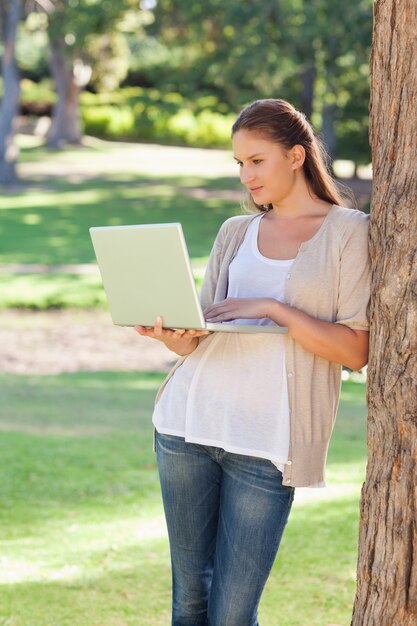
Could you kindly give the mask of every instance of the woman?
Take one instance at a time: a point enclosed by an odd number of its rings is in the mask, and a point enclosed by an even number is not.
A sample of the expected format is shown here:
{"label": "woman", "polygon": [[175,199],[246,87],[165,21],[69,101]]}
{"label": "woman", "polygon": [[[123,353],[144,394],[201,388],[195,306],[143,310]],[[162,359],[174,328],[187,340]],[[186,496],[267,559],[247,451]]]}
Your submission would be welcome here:
{"label": "woman", "polygon": [[157,458],[170,542],[173,576],[173,626],[258,626],[257,610],[261,594],[275,558],[297,486],[323,486],[325,460],[338,402],[342,364],[356,371],[367,363],[369,278],[367,246],[367,217],[357,210],[344,208],[339,192],[325,165],[325,153],[306,118],[285,101],[268,99],[254,102],[241,112],[232,128],[233,152],[256,213],[228,219],[219,230],[208,264],[201,296],[206,321],[288,326],[288,335],[219,333],[163,329],[160,317],[153,328],[136,327],[139,334],[160,340],[181,357],[160,390],[154,412]]}

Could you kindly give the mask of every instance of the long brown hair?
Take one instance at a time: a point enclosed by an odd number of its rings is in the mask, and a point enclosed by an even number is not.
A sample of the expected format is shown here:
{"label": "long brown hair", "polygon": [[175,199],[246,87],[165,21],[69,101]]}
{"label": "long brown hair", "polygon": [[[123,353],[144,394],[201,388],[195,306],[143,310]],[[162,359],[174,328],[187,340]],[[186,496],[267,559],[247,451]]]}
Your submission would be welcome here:
{"label": "long brown hair", "polygon": [[[302,168],[309,188],[317,197],[332,204],[342,205],[346,202],[356,204],[353,194],[343,186],[338,184],[329,171],[329,157],[323,142],[315,133],[311,125],[304,114],[296,109],[287,101],[280,99],[265,99],[255,101],[242,110],[232,126],[232,136],[241,129],[256,131],[268,139],[281,145],[287,151],[297,144],[304,147],[306,156]],[[265,206],[256,204],[249,193],[246,203],[248,209],[266,211],[271,209],[272,205]]]}

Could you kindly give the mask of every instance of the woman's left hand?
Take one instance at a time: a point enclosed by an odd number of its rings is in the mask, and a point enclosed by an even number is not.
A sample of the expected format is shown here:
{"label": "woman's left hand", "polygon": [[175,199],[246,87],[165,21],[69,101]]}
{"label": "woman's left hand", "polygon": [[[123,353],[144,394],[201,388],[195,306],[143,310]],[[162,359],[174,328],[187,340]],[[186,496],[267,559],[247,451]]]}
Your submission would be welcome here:
{"label": "woman's left hand", "polygon": [[238,319],[255,319],[268,317],[268,313],[274,300],[271,298],[229,298],[208,307],[204,310],[205,320],[209,322],[220,322]]}

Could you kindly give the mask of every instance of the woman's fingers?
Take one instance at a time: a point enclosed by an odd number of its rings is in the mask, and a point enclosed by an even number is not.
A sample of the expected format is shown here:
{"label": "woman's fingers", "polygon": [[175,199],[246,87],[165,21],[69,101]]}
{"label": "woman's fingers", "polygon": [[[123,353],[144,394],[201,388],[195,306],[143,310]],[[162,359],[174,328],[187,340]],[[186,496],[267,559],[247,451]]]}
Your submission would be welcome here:
{"label": "woman's fingers", "polygon": [[217,321],[224,320],[233,319],[233,306],[231,303],[224,302],[219,304],[208,307],[204,312],[205,319],[209,321]]}
{"label": "woman's fingers", "polygon": [[246,318],[244,319],[266,317],[268,309],[271,305],[272,299],[262,298],[229,298],[220,302],[210,306],[205,309],[204,314],[206,320],[211,321],[229,321],[235,319]]}
{"label": "woman's fingers", "polygon": [[146,327],[139,325],[135,325],[134,328],[135,331],[139,334],[143,336],[149,336],[149,332],[153,332],[153,327]]}
{"label": "woman's fingers", "polygon": [[211,333],[207,330],[195,330],[193,329],[191,330],[186,331],[188,335],[192,336],[193,337],[198,337],[205,336]]}
{"label": "woman's fingers", "polygon": [[154,327],[148,327],[140,325],[135,325],[134,330],[142,336],[153,338],[163,341],[165,339],[173,338],[177,339],[184,338],[196,338],[210,334],[209,330],[200,329],[202,330],[194,329],[169,329],[163,328],[163,318],[159,315],[155,321]]}

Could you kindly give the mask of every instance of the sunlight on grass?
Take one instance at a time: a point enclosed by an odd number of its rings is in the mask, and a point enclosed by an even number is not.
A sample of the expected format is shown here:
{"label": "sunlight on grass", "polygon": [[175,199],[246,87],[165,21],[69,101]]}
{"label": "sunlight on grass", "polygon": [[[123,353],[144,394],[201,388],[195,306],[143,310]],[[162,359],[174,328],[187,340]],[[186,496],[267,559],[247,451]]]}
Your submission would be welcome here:
{"label": "sunlight on grass", "polygon": [[1,274],[1,285],[0,308],[22,307],[42,310],[50,308],[80,308],[107,307],[107,303],[100,275],[50,274]]}
{"label": "sunlight on grass", "polygon": [[[0,416],[0,527],[0,626],[166,626],[170,621],[170,580],[169,553],[152,442],[151,416],[155,393],[165,374],[130,372],[93,372],[50,376],[24,376],[0,375],[2,410]],[[88,230],[90,226],[181,221],[199,285],[217,229],[226,218],[240,213],[238,170],[229,151],[115,143],[86,138],[84,147],[69,147],[62,151],[48,151],[36,137],[19,136],[21,187],[5,191],[0,200],[0,264],[96,264]],[[326,489],[297,489],[293,512],[261,606],[260,623],[269,626],[287,626],[324,626],[331,623],[348,626],[354,594],[360,489],[364,478],[366,458],[366,423],[364,386],[346,381],[329,456]],[[3,268],[0,306],[40,307],[106,307],[99,274],[12,274]]]}
{"label": "sunlight on grass", "polygon": [[[166,626],[170,621],[170,580],[169,553],[152,443],[151,411],[155,392],[164,376],[160,373],[91,372],[50,376],[0,376],[3,411],[1,415],[0,466],[3,478],[0,484],[1,566],[0,622],[10,620],[16,626],[139,626]],[[364,430],[364,385],[344,382],[340,418],[336,425],[328,471],[328,489],[297,490],[293,511],[260,610],[261,626],[277,626],[277,615],[281,626],[348,624],[354,595],[359,498],[365,463]],[[351,446],[351,436],[357,437],[357,442]]]}
{"label": "sunlight on grass", "polygon": [[[100,279],[80,275],[13,275],[6,265],[31,264],[55,265],[66,264],[97,264],[89,235],[90,226],[159,223],[177,221],[182,223],[197,281],[200,287],[206,262],[218,228],[225,219],[240,212],[240,201],[210,195],[212,191],[241,189],[236,168],[228,151],[181,148],[151,145],[114,143],[87,138],[85,147],[69,147],[61,151],[50,151],[32,137],[20,135],[22,185],[5,191],[0,199],[0,264],[4,264],[1,277],[0,307],[25,307],[34,309],[100,307],[106,304]],[[193,197],[187,191],[196,189],[203,193],[201,197]]]}

